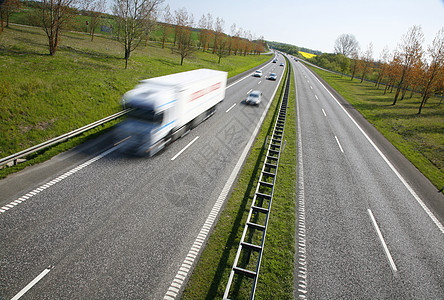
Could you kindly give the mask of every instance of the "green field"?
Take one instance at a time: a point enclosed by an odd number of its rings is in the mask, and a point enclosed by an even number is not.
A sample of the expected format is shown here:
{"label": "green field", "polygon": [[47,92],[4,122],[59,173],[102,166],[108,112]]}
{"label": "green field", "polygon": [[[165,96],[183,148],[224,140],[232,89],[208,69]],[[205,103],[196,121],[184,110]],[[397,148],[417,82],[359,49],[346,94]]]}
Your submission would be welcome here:
{"label": "green field", "polygon": [[92,42],[87,34],[69,32],[63,35],[59,48],[54,57],[48,55],[47,38],[42,28],[11,25],[0,36],[0,66],[2,70],[0,80],[0,157],[4,157],[112,114],[121,110],[120,100],[122,95],[137,84],[139,80],[199,68],[208,68],[227,71],[230,77],[252,68],[270,59],[269,55],[228,56],[223,58],[220,64],[216,55],[207,52],[197,51],[180,66],[180,56],[171,52],[171,44],[163,50],[158,42],[150,42],[147,47],[142,45],[132,53],[126,71],[123,56],[123,45],[106,36],[96,36]]}
{"label": "green field", "polygon": [[436,97],[431,97],[419,116],[417,113],[421,99],[420,94],[414,94],[411,99],[409,91],[403,100],[398,100],[397,104],[393,106],[394,92],[383,95],[384,87],[377,89],[374,83],[366,82],[361,84],[359,80],[354,80],[315,68],[311,68],[317,73],[348,101],[369,121],[406,157],[439,189],[444,188],[444,99]]}
{"label": "green field", "polygon": [[[277,93],[273,103],[241,172],[239,178],[214,230],[211,235],[186,288],[183,295],[182,299],[222,299],[237,249],[254,195],[256,186],[261,170],[266,150],[264,146],[268,135],[271,135],[280,104],[279,100],[282,92],[282,85]],[[280,159],[278,173],[268,227],[263,258],[256,293],[256,299],[293,299],[293,277],[295,242],[295,229],[296,169],[296,127],[295,94],[294,85],[292,80],[284,136],[286,144]],[[248,278],[233,280],[231,299],[248,299],[252,280]]]}

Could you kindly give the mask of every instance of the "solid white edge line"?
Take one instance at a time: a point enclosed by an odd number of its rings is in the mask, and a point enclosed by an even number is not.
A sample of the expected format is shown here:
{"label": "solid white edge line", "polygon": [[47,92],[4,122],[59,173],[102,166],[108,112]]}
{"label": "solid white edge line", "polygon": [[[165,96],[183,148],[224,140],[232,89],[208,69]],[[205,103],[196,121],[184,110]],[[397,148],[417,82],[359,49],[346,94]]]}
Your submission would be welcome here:
{"label": "solid white edge line", "polygon": [[171,159],[172,162],[174,160],[180,155],[189,147],[200,137],[198,136],[196,136],[193,140],[180,151],[172,158]]}
{"label": "solid white edge line", "polygon": [[391,267],[394,272],[396,272],[398,271],[396,266],[392,257],[385,241],[383,237],[379,227],[371,210],[369,209],[368,208],[368,213],[371,219],[373,225],[377,233],[384,250],[385,253],[389,261]]}
{"label": "solid white edge line", "polygon": [[[308,279],[306,252],[306,225],[305,220],[306,216],[305,209],[305,196],[304,177],[302,143],[302,139],[301,120],[299,102],[297,85],[295,76],[294,75],[296,99],[297,119],[297,168],[297,172],[298,176],[297,181],[298,186],[297,197],[298,206],[297,207],[297,220],[296,218],[298,234],[297,240],[297,261],[298,265],[297,274],[297,285],[298,299],[306,299],[308,291],[307,285]],[[293,72],[295,74],[295,68]]]}
{"label": "solid white edge line", "polygon": [[52,267],[48,267],[42,272],[26,286],[10,300],[16,300],[20,298],[30,289],[36,284],[45,276],[51,271]]}
{"label": "solid white edge line", "polygon": [[388,165],[411,194],[435,224],[444,235],[444,227],[426,205],[404,178],[397,170],[394,166],[370,138],[354,119],[345,109],[339,102],[336,98],[325,86],[317,77],[312,74],[312,75],[325,89],[341,108],[357,127],[369,142],[383,159]]}
{"label": "solid white edge line", "polygon": [[120,145],[111,148],[91,159],[81,165],[74,168],[68,171],[47,183],[42,185],[23,196],[13,201],[6,205],[0,209],[0,214],[5,213],[9,209],[7,205],[18,205],[15,203],[18,199],[22,201],[20,203],[38,194],[50,186],[65,179],[74,174],[78,171],[109,154],[122,146]]}
{"label": "solid white edge line", "polygon": [[226,110],[226,114],[227,113],[233,108],[237,105],[236,104],[235,102],[231,107]]}
{"label": "solid white edge line", "polygon": [[[210,213],[200,231],[189,251],[182,264],[182,265],[187,261],[192,261],[193,263],[199,252],[192,249],[201,249],[201,245],[198,245],[199,241],[198,240],[206,239],[217,218],[213,217],[218,215],[238,174],[240,171],[245,160],[266,116],[272,101],[269,101],[260,119],[234,168],[222,190]],[[175,299],[178,294],[175,290],[181,288],[183,282],[188,274],[188,272],[184,272],[179,268],[163,299]],[[282,78],[281,77],[274,91],[271,99],[273,99],[280,85]],[[181,285],[177,282],[182,282]]]}
{"label": "solid white edge line", "polygon": [[344,151],[336,135],[335,138],[340,149],[343,154],[344,152]]}

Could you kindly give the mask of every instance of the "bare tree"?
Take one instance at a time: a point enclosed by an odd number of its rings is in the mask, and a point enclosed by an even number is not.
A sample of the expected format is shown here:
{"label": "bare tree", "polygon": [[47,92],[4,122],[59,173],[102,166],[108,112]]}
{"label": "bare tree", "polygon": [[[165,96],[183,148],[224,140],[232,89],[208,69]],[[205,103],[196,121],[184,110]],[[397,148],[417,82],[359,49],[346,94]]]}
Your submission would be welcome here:
{"label": "bare tree", "polygon": [[394,100],[392,105],[395,105],[399,96],[401,89],[405,87],[405,80],[408,74],[413,66],[421,57],[423,52],[422,50],[423,34],[420,26],[414,26],[409,29],[407,34],[402,37],[402,41],[400,45],[398,45],[398,53],[401,72]]}
{"label": "bare tree", "polygon": [[401,73],[400,68],[400,58],[397,52],[395,51],[393,55],[393,59],[392,60],[389,64],[387,70],[387,76],[388,78],[384,92],[384,96],[389,88],[390,86],[392,91],[396,81],[396,79],[400,76],[399,74]]}
{"label": "bare tree", "polygon": [[79,2],[76,0],[42,0],[41,5],[42,5],[41,14],[42,25],[48,38],[49,50],[50,55],[55,55],[59,44],[62,31],[66,29],[67,23],[71,20],[74,15],[74,6]]}
{"label": "bare tree", "polygon": [[158,15],[158,11],[157,10],[153,12],[145,22],[145,47],[149,45],[148,44],[150,37],[150,33],[155,30],[156,30],[157,24]]}
{"label": "bare tree", "polygon": [[174,15],[173,19],[175,27],[174,43],[174,47],[176,45],[177,39],[180,34],[180,32],[184,27],[186,20],[183,19],[187,17],[188,17],[188,13],[185,7],[182,8],[174,11]]}
{"label": "bare tree", "polygon": [[378,61],[379,67],[378,69],[377,67],[378,72],[378,76],[376,81],[375,86],[377,86],[377,89],[379,89],[380,84],[384,78],[385,77],[387,76],[388,67],[389,57],[390,59],[390,54],[389,50],[387,46],[385,46],[381,53],[381,58],[379,62]]}
{"label": "bare tree", "polygon": [[4,28],[4,23],[6,20],[6,27],[9,27],[9,19],[12,14],[18,10],[21,6],[21,2],[18,0],[0,0],[0,14],[1,32],[3,32]]}
{"label": "bare tree", "polygon": [[370,43],[362,58],[362,69],[361,84],[364,80],[366,75],[371,67],[373,63],[373,45],[374,44]]}
{"label": "bare tree", "polygon": [[170,11],[170,7],[171,6],[167,5],[164,10],[162,18],[162,26],[161,24],[162,30],[162,48],[164,48],[167,37],[169,35],[171,28],[171,23],[173,22],[173,18],[171,13]]}
{"label": "bare tree", "polygon": [[192,44],[191,35],[191,28],[194,23],[194,18],[192,14],[189,14],[185,8],[175,11],[176,25],[176,35],[177,49],[173,49],[173,53],[174,52],[178,53],[181,57],[181,66],[185,58],[190,56],[194,52],[195,48]]}
{"label": "bare tree", "polygon": [[218,17],[217,16],[214,28],[214,35],[213,50],[213,54],[215,53],[219,46],[218,44],[221,43],[222,39],[224,39],[225,36],[223,32],[225,23],[223,19]]}
{"label": "bare tree", "polygon": [[146,36],[147,32],[147,22],[150,22],[153,18],[159,5],[161,4],[162,0],[114,0],[114,5],[113,9],[117,20],[119,31],[119,41],[123,44],[124,48],[125,69],[127,68],[128,60],[132,51],[134,51],[139,46],[143,36]]}
{"label": "bare tree", "polygon": [[233,24],[231,28],[232,42],[232,50],[234,53],[234,55],[237,55],[237,53],[239,50],[241,46],[240,45],[240,35],[241,37],[242,28],[237,28],[236,25],[237,24]]}
{"label": "bare tree", "polygon": [[427,67],[425,74],[426,83],[424,88],[423,97],[419,109],[418,114],[420,114],[422,109],[425,105],[427,101],[434,89],[438,89],[442,87],[444,79],[444,26],[438,32],[435,38],[432,43],[428,48],[428,53],[431,60]]}
{"label": "bare tree", "polygon": [[213,18],[211,14],[209,13],[207,13],[205,30],[206,38],[206,48],[205,45],[203,51],[205,51],[209,49],[210,47],[210,42],[214,34],[213,31]]}
{"label": "bare tree", "polygon": [[334,49],[336,54],[340,53],[347,57],[352,57],[353,53],[357,51],[359,47],[359,44],[354,35],[350,34],[342,34],[336,39]]}
{"label": "bare tree", "polygon": [[351,80],[353,80],[356,74],[359,73],[362,68],[362,63],[360,59],[359,58],[359,53],[357,48],[352,54],[351,52],[351,69],[352,73]]}
{"label": "bare tree", "polygon": [[90,13],[89,11],[90,17],[90,21],[89,23],[90,27],[90,31],[91,41],[93,41],[95,30],[99,22],[101,16],[106,10],[106,0],[93,0],[91,4]]}

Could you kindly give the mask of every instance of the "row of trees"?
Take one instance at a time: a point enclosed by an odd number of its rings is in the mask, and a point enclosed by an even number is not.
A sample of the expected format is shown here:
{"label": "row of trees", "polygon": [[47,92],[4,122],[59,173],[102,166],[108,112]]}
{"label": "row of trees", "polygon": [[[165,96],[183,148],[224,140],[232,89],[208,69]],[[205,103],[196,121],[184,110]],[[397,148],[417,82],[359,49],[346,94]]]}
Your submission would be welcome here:
{"label": "row of trees", "polygon": [[[225,23],[223,19],[218,17],[214,20],[211,14],[202,15],[198,23],[195,23],[193,14],[189,13],[185,8],[178,9],[172,13],[167,5],[162,14],[160,25],[162,32],[162,47],[164,48],[167,37],[171,34],[174,34],[173,50],[181,56],[181,62],[193,52],[197,50],[207,51],[211,48],[213,54],[216,54],[220,62],[222,57],[233,54],[236,55],[241,54],[246,55],[250,53],[254,53],[259,54],[265,50],[265,42],[262,36],[255,41],[252,34],[248,31],[245,31],[234,24],[231,27],[231,35],[224,33]],[[191,36],[194,30],[197,34],[197,39],[192,39]]]}
{"label": "row of trees", "polygon": [[298,56],[299,55],[299,51],[308,53],[316,55],[321,55],[322,53],[321,51],[309,49],[307,48],[296,46],[289,44],[277,42],[268,42],[269,46],[278,50],[294,56]]}
{"label": "row of trees", "polygon": [[423,48],[424,36],[420,26],[412,26],[402,38],[396,49],[391,53],[386,46],[382,52],[379,60],[373,60],[373,46],[371,42],[363,52],[359,49],[359,44],[353,35],[345,34],[339,36],[335,42],[335,54],[325,54],[309,59],[314,63],[325,68],[351,75],[351,80],[360,75],[361,82],[367,79],[373,80],[378,89],[381,84],[385,85],[384,94],[388,92],[394,92],[393,105],[404,98],[409,89],[411,98],[414,92],[422,93],[418,112],[419,115],[430,97],[434,94],[444,95],[444,28],[439,30],[433,42],[425,49]]}
{"label": "row of trees", "polygon": [[[113,32],[118,40],[123,44],[126,69],[131,53],[144,42],[146,47],[151,33],[156,30],[162,30],[162,47],[164,48],[169,37],[173,35],[172,51],[180,55],[182,65],[185,58],[190,56],[195,50],[212,51],[219,59],[219,64],[222,57],[233,54],[237,55],[264,52],[265,44],[263,37],[255,40],[250,32],[237,27],[234,23],[231,27],[231,35],[224,33],[225,24],[223,19],[218,17],[214,20],[211,14],[203,15],[196,25],[194,16],[184,8],[176,10],[171,14],[169,6],[161,7],[163,0],[114,0],[112,7]],[[75,16],[80,14],[89,16],[88,26],[92,42],[94,37],[94,32],[106,10],[106,0],[43,0],[33,4],[38,15],[32,16],[45,31],[48,38],[49,55],[55,55],[63,31],[67,30],[70,23],[74,20]],[[2,30],[4,21],[8,24],[10,15],[20,7],[20,0],[0,0],[0,11]],[[192,33],[197,32],[197,39]]]}

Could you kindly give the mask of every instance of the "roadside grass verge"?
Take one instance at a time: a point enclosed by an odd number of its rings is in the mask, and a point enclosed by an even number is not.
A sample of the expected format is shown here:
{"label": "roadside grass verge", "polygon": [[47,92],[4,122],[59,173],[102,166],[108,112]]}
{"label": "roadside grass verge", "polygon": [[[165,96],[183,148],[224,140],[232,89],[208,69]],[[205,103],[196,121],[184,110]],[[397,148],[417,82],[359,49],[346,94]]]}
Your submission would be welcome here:
{"label": "roadside grass verge", "polygon": [[[266,143],[267,136],[271,136],[276,117],[278,113],[283,87],[282,84],[271,106],[268,114],[259,133],[221,216],[204,249],[183,294],[182,299],[222,299],[224,292],[242,233],[254,195],[266,151]],[[284,151],[281,155],[266,239],[265,246],[256,293],[256,299],[293,299],[293,274],[295,243],[295,210],[296,188],[296,122],[294,82],[292,79],[284,136],[286,143]],[[251,279],[245,278],[240,282],[233,282],[232,289],[232,299],[248,299],[251,286]]]}
{"label": "roadside grass verge", "polygon": [[439,189],[444,188],[444,101],[436,97],[431,97],[419,116],[417,113],[421,99],[419,94],[414,94],[410,99],[410,92],[406,93],[404,100],[398,100],[397,104],[393,106],[394,93],[383,94],[383,89],[376,89],[373,83],[365,82],[361,84],[359,80],[355,80],[311,67],[311,69],[318,74],[351,104],[370,122],[409,160]]}
{"label": "roadside grass verge", "polygon": [[[183,67],[180,63],[180,57],[172,52],[171,45],[163,49],[159,42],[150,42],[148,47],[141,46],[131,54],[127,70],[124,69],[123,48],[116,40],[97,35],[92,43],[88,34],[67,32],[62,36],[60,46],[55,56],[48,55],[47,38],[42,28],[12,25],[0,35],[0,67],[3,71],[0,80],[0,157],[5,157],[113,114],[121,110],[120,100],[122,95],[136,85],[140,80],[194,69],[205,68],[227,71],[229,78],[252,68],[268,60],[270,55],[230,56],[223,58],[220,64],[216,55],[207,52],[195,51],[192,57],[185,59]],[[11,168],[0,169],[0,178],[25,166],[20,164]]]}

